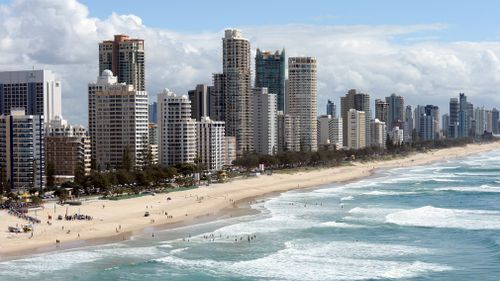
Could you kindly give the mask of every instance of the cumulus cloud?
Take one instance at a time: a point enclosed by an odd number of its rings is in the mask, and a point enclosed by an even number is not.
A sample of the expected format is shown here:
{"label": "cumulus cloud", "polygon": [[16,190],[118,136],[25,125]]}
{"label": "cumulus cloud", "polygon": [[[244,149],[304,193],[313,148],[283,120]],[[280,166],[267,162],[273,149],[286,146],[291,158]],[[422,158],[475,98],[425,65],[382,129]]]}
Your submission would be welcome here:
{"label": "cumulus cloud", "polygon": [[[384,97],[395,91],[404,96],[409,104],[438,104],[446,113],[448,98],[464,91],[473,103],[479,105],[500,104],[496,89],[500,81],[499,42],[445,42],[436,40],[436,33],[447,27],[444,23],[404,26],[375,26],[357,25],[353,26],[293,25],[256,26],[240,27],[244,35],[251,40],[252,47],[270,50],[285,48],[288,56],[314,56],[318,58],[319,103],[321,113],[328,98],[337,101],[349,88],[357,88],[372,95],[372,99]],[[54,70],[63,83],[63,114],[73,123],[87,124],[87,99],[86,84],[95,80],[98,74],[97,43],[119,33],[145,39],[146,51],[146,84],[152,100],[161,89],[166,87],[183,94],[198,83],[211,83],[212,73],[221,72],[221,39],[223,31],[200,33],[183,33],[165,28],[147,27],[139,16],[113,13],[104,19],[90,17],[88,8],[75,0],[17,0],[0,7],[0,70],[44,68]]]}

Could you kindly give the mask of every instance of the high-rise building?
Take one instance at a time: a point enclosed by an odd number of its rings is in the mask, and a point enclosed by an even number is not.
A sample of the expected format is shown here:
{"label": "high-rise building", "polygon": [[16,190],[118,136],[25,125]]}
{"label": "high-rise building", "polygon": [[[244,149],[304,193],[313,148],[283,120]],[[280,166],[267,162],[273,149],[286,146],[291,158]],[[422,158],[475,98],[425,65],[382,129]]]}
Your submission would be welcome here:
{"label": "high-rise building", "polygon": [[268,93],[268,88],[253,88],[253,123],[254,127],[253,143],[254,150],[257,154],[274,155],[278,150],[277,116],[277,95]]}
{"label": "high-rise building", "polygon": [[225,126],[223,121],[212,121],[209,117],[205,116],[201,118],[201,120],[196,122],[197,133],[196,131],[197,139],[197,154],[198,164],[211,171],[217,171],[222,169],[226,162],[225,153]]}
{"label": "high-rise building", "polygon": [[28,70],[26,71],[8,71],[0,72],[0,114],[9,115],[12,109],[24,108],[27,115],[40,115],[44,117],[44,121],[48,123],[56,116],[62,116],[61,101],[61,82],[57,81],[52,71],[48,70]]}
{"label": "high-rise building", "polygon": [[316,58],[310,57],[290,57],[288,63],[289,70],[288,81],[287,104],[287,113],[300,119],[300,138],[301,150],[308,151],[317,151],[317,65]]}
{"label": "high-rise building", "polygon": [[279,111],[284,111],[285,103],[285,50],[283,49],[280,54],[278,50],[273,53],[268,51],[262,51],[259,49],[256,50],[255,65],[255,88],[268,88],[268,93],[277,95],[277,107]]}
{"label": "high-rise building", "polygon": [[135,90],[134,86],[123,83],[116,83],[117,79],[110,70],[105,70],[98,78],[96,83],[89,84],[89,134],[91,139],[92,149],[92,156],[95,161],[97,169],[102,170],[121,168],[125,159],[130,159],[132,166],[142,166],[148,153],[148,92]]}
{"label": "high-rise building", "polygon": [[441,132],[440,129],[440,120],[439,107],[434,105],[426,105],[425,108],[425,114],[431,116],[433,119],[434,124],[433,126],[435,138],[439,138]]}
{"label": "high-rise building", "polygon": [[177,96],[172,92],[165,88],[162,93],[158,94],[158,111],[159,145],[159,164],[168,166],[181,163],[193,163],[197,155],[197,151],[196,121],[191,118],[191,103],[187,96]]}
{"label": "high-rise building", "polygon": [[138,91],[145,91],[145,58],[144,39],[131,39],[126,35],[115,35],[113,40],[107,40],[99,43],[99,73],[101,73],[105,70],[111,70],[117,77],[119,83],[125,83],[128,85],[133,85],[134,89]]}
{"label": "high-rise building", "polygon": [[[460,93],[459,96],[459,102],[458,123],[458,137],[462,138],[466,138],[468,137],[469,127],[470,127],[469,122],[467,106],[467,98],[464,93]],[[451,115],[450,118],[451,120]]]}
{"label": "high-rise building", "polygon": [[459,114],[460,108],[459,103],[457,98],[451,98],[449,104],[449,118],[448,137],[451,138],[458,138],[459,134]]}
{"label": "high-rise building", "polygon": [[415,129],[417,133],[418,136],[420,136],[420,123],[421,125],[420,118],[421,116],[425,115],[425,106],[417,105],[414,111],[414,119]]}
{"label": "high-rise building", "polygon": [[435,122],[434,117],[425,113],[419,117],[420,126],[419,127],[419,135],[420,139],[424,141],[433,140],[435,137],[435,130],[434,125],[435,127]]}
{"label": "high-rise building", "polygon": [[492,115],[493,115],[491,110],[487,110],[485,111],[486,121],[486,127],[485,131],[489,133],[492,133],[493,129],[493,122]]}
{"label": "high-rise building", "polygon": [[371,128],[371,146],[382,148],[385,148],[386,144],[386,124],[376,118],[376,119],[371,120],[370,124]]}
{"label": "high-rise building", "polygon": [[450,122],[450,116],[447,112],[447,114],[443,114],[441,119],[442,123],[442,125],[443,135],[447,138],[453,138],[453,136],[450,136],[450,127],[451,129]]}
{"label": "high-rise building", "polygon": [[366,119],[365,112],[354,109],[350,109],[347,113],[347,132],[346,130],[347,138],[347,147],[350,149],[360,149],[366,147],[366,138],[365,134],[366,130]]}
{"label": "high-rise building", "polygon": [[56,178],[62,182],[73,179],[79,173],[82,175],[89,175],[91,170],[91,146],[87,131],[83,126],[73,126],[66,123],[68,122],[58,115],[47,125],[45,140],[45,159],[47,166],[52,165]]}
{"label": "high-rise building", "polygon": [[149,104],[148,109],[149,118],[148,119],[150,123],[157,123],[157,102],[153,102]]}
{"label": "high-rise building", "polygon": [[0,115],[0,161],[2,177],[7,184],[6,188],[13,192],[21,192],[33,188],[41,190],[45,187],[45,166],[44,143],[44,125],[43,115],[25,115],[25,108],[16,109],[11,107],[9,115]]}
{"label": "high-rise building", "polygon": [[236,137],[237,156],[253,150],[252,113],[251,71],[250,58],[250,43],[248,39],[242,37],[240,30],[232,29],[227,29],[222,40],[223,44],[223,74],[214,74],[213,78],[214,86],[213,90],[214,106],[212,116],[214,120],[225,121],[226,127],[226,135]]}
{"label": "high-rise building", "polygon": [[388,126],[388,129],[392,129],[394,127],[401,123],[399,122],[404,122],[404,116],[405,112],[404,99],[402,96],[397,95],[393,93],[388,97],[385,98],[386,102],[388,106],[387,115],[386,125]]}
{"label": "high-rise building", "polygon": [[[154,165],[158,164],[158,157],[159,157],[158,153],[159,140],[158,125],[155,123],[149,123],[148,127],[149,141],[149,153],[147,161],[148,162],[150,162],[146,164],[150,164]],[[155,104],[157,104],[156,101]]]}
{"label": "high-rise building", "polygon": [[468,136],[472,137],[475,136],[476,127],[475,126],[476,124],[474,118],[474,107],[472,103],[471,102],[467,102],[466,108],[468,124],[469,129],[468,132]]}
{"label": "high-rise building", "polygon": [[284,114],[282,111],[278,111],[278,125],[277,129],[278,131],[278,151],[300,151],[301,146],[300,141],[300,120],[298,117],[292,116],[288,114]]}
{"label": "high-rise building", "polygon": [[326,107],[326,115],[330,115],[333,118],[337,117],[337,115],[336,104],[334,103],[329,99],[328,99]]}
{"label": "high-rise building", "polygon": [[399,126],[394,126],[390,132],[389,133],[391,141],[393,145],[401,145],[404,141],[404,133],[402,128],[401,130]]}
{"label": "high-rise building", "polygon": [[375,102],[375,119],[377,119],[381,122],[386,122],[388,118],[388,114],[389,106],[388,102],[384,101],[380,99],[376,99]]}
{"label": "high-rise building", "polygon": [[225,136],[224,154],[225,164],[225,165],[229,166],[233,165],[232,164],[236,159],[236,139],[235,137]]}
{"label": "high-rise building", "polygon": [[415,126],[414,127],[414,122],[413,113],[411,105],[407,105],[406,107],[405,114],[405,120],[403,129],[404,137],[404,142],[407,143],[411,142],[413,139],[413,133]]}
{"label": "high-rise building", "polygon": [[195,119],[199,121],[204,117],[210,117],[211,115],[210,109],[211,101],[211,95],[210,90],[213,88],[204,84],[198,84],[194,90],[188,91],[188,97],[191,102],[191,118]]}
{"label": "high-rise building", "polygon": [[369,145],[371,141],[370,130],[370,126],[369,126],[371,118],[370,102],[370,98],[369,94],[359,93],[355,89],[351,89],[344,97],[341,97],[341,116],[343,120],[344,143],[346,145],[348,144],[347,135],[348,130],[347,127],[347,121],[348,113],[350,109],[354,109],[358,111],[364,111],[365,120],[364,125],[365,131],[364,133],[365,139],[364,143]]}
{"label": "high-rise building", "polygon": [[333,117],[330,115],[322,115],[318,117],[318,126],[317,124],[318,130],[318,145],[335,145],[335,147],[341,148],[343,145],[342,120],[342,119],[337,117]]}
{"label": "high-rise building", "polygon": [[500,116],[500,111],[499,111],[495,108],[493,108],[492,111],[492,125],[493,133],[495,134],[499,134],[500,132],[499,122]]}
{"label": "high-rise building", "polygon": [[483,135],[486,130],[486,111],[484,107],[476,107],[474,110],[474,119],[476,122],[475,131],[475,135],[478,136],[479,136]]}

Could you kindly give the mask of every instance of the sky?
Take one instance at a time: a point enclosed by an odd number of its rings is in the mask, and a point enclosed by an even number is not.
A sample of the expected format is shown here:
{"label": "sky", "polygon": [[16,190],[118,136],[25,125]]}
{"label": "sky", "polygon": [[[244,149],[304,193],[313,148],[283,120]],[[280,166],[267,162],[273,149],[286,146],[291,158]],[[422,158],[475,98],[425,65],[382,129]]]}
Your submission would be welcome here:
{"label": "sky", "polygon": [[370,94],[373,100],[396,93],[404,96],[408,105],[434,104],[439,106],[442,114],[448,112],[448,100],[464,91],[475,106],[500,107],[500,23],[497,19],[500,6],[499,1],[396,1],[392,0],[316,1],[236,1],[220,0],[216,1],[54,0],[0,0],[0,71],[42,68],[53,70],[62,82],[63,92],[63,117],[74,124],[87,124],[87,84],[96,80],[98,74],[97,43],[119,33],[145,39],[146,53],[146,86],[152,101],[163,88],[168,88],[179,94],[185,94],[199,83],[211,84],[211,74],[221,72],[221,40],[224,28],[238,28],[251,43],[253,57],[257,48],[268,50],[286,49],[287,56],[315,56],[318,61],[318,113],[324,113],[326,101],[330,99],[336,103],[349,89],[354,88]]}

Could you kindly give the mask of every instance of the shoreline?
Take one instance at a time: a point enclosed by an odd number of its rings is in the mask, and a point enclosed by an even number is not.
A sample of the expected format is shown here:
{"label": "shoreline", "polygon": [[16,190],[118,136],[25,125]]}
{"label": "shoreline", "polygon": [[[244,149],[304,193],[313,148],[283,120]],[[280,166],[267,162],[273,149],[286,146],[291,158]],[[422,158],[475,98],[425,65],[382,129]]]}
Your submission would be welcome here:
{"label": "shoreline", "polygon": [[[43,223],[35,226],[34,238],[30,239],[28,234],[12,234],[7,232],[7,225],[26,224],[26,222],[10,215],[4,210],[0,212],[0,260],[11,260],[42,253],[117,242],[130,239],[135,236],[144,235],[156,231],[200,224],[233,217],[248,215],[256,211],[250,208],[250,202],[277,195],[290,190],[313,188],[328,184],[354,181],[369,177],[383,169],[425,165],[489,151],[500,149],[500,141],[486,144],[471,144],[466,147],[456,147],[411,154],[407,156],[388,160],[364,162],[357,162],[347,166],[296,171],[292,173],[275,173],[271,176],[266,175],[241,179],[225,183],[199,187],[195,189],[115,201],[106,200],[86,201],[80,206],[57,206],[54,213],[53,203],[44,204],[45,209],[39,210],[37,214]],[[78,212],[95,217],[93,221],[59,221],[52,219],[52,225],[47,225],[45,213],[55,218],[67,210],[70,215]],[[144,211],[150,211],[150,217],[144,217]],[[61,241],[58,248],[55,242],[56,238]],[[168,220],[164,212],[174,217]],[[30,211],[30,215],[35,215],[35,211]],[[169,196],[172,200],[166,201]]]}

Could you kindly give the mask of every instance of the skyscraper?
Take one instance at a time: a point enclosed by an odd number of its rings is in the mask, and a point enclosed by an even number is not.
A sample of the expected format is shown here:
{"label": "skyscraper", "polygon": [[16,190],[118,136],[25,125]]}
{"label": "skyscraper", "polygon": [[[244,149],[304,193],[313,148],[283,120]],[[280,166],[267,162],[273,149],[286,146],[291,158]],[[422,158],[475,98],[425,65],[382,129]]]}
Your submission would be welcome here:
{"label": "skyscraper", "polygon": [[326,115],[330,115],[333,118],[337,117],[336,105],[329,99],[328,99],[326,107]]}
{"label": "skyscraper", "polygon": [[440,120],[439,107],[434,105],[426,105],[425,108],[425,114],[432,117],[433,121],[434,125],[433,123],[434,137],[437,138],[438,138],[440,134],[440,125],[441,127]]}
{"label": "skyscraper", "polygon": [[43,115],[25,115],[25,108],[11,108],[9,115],[0,115],[0,161],[2,178],[6,180],[8,189],[13,192],[21,192],[33,188],[40,190],[45,187],[45,166],[44,143],[44,127]]}
{"label": "skyscraper", "polygon": [[24,108],[27,115],[43,115],[45,123],[48,123],[57,116],[62,116],[61,101],[61,82],[57,81],[52,71],[48,70],[29,70],[25,71],[10,71],[0,72],[0,114],[9,115],[12,108]]}
{"label": "skyscraper", "polygon": [[343,121],[344,143],[344,146],[348,144],[347,134],[348,130],[347,125],[348,120],[347,120],[349,109],[355,109],[358,111],[363,111],[365,119],[364,125],[365,131],[364,133],[365,139],[364,143],[369,145],[371,140],[370,129],[371,112],[370,107],[370,98],[369,94],[359,93],[355,89],[351,89],[344,97],[341,97],[341,114]]}
{"label": "skyscraper", "polygon": [[283,49],[280,54],[278,50],[273,53],[256,49],[255,66],[255,88],[268,88],[268,93],[277,95],[277,106],[279,111],[284,111],[285,103],[285,50]]}
{"label": "skyscraper", "polygon": [[411,142],[413,139],[414,124],[414,120],[413,113],[411,105],[407,105],[406,107],[405,114],[405,121],[403,129],[404,137],[404,142]]}
{"label": "skyscraper", "polygon": [[360,149],[366,147],[366,138],[365,134],[366,130],[366,119],[365,112],[354,109],[350,109],[347,113],[347,129],[346,133],[347,137],[347,147],[350,149]]}
{"label": "skyscraper", "polygon": [[443,133],[446,138],[452,138],[454,137],[450,136],[450,115],[448,114],[443,114],[441,119],[442,123],[442,127]]}
{"label": "skyscraper", "polygon": [[277,120],[277,95],[269,93],[268,92],[267,88],[253,88],[253,121],[254,129],[253,142],[254,149],[257,154],[261,154],[272,155],[278,152]]}
{"label": "skyscraper", "polygon": [[191,102],[191,117],[199,122],[203,117],[207,117],[211,116],[210,108],[211,102],[211,95],[210,90],[213,88],[204,84],[198,84],[194,90],[188,91],[188,97]]}
{"label": "skyscraper", "polygon": [[149,118],[148,118],[150,123],[157,123],[157,102],[153,102],[149,104],[148,109]]}
{"label": "skyscraper", "polygon": [[126,35],[115,35],[113,40],[107,40],[99,43],[99,73],[101,73],[105,70],[111,70],[118,78],[118,83],[125,83],[128,85],[133,85],[135,90],[140,91],[145,91],[145,58],[144,39],[131,39]]}
{"label": "skyscraper", "polygon": [[187,96],[177,96],[172,92],[165,88],[158,96],[158,110],[159,152],[159,163],[166,166],[182,163],[193,163],[197,155],[196,121],[191,118],[191,104]]}
{"label": "skyscraper", "polygon": [[300,141],[302,150],[307,151],[317,151],[317,65],[316,58],[310,57],[290,57],[288,63],[289,68],[287,102],[287,111],[291,116],[295,116],[299,118],[301,131],[300,133],[301,139]]}
{"label": "skyscraper", "polygon": [[391,129],[399,124],[404,121],[405,108],[404,105],[404,98],[401,96],[397,95],[393,93],[388,97],[385,98],[388,105],[388,108],[386,124],[387,125],[389,129]]}
{"label": "skyscraper", "polygon": [[215,120],[225,121],[226,125],[226,136],[235,136],[237,155],[241,156],[244,152],[253,150],[253,139],[251,119],[251,101],[252,97],[251,88],[250,44],[249,40],[241,37],[241,31],[234,29],[226,29],[223,40],[223,74],[214,74],[214,114]]}
{"label": "skyscraper", "polygon": [[458,138],[459,134],[458,129],[459,131],[459,103],[457,98],[451,98],[449,104],[449,122],[448,137],[451,138]]}
{"label": "skyscraper", "polygon": [[389,105],[388,102],[384,101],[380,99],[376,99],[375,102],[375,119],[377,119],[381,122],[386,122],[388,118],[388,110]]}
{"label": "skyscraper", "polygon": [[376,118],[376,119],[370,121],[371,131],[371,146],[382,148],[385,148],[386,144],[386,124]]}
{"label": "skyscraper", "polygon": [[498,134],[500,131],[499,123],[500,113],[496,108],[493,108],[492,111],[492,122],[493,132],[494,134]]}
{"label": "skyscraper", "polygon": [[277,128],[278,132],[278,151],[300,151],[300,120],[298,117],[292,116],[288,114],[284,114],[282,111],[278,111],[277,117],[278,121],[278,124]]}
{"label": "skyscraper", "polygon": [[[460,93],[459,96],[459,102],[458,123],[459,123],[458,130],[458,137],[462,138],[466,138],[468,137],[469,127],[469,122],[467,106],[467,98],[464,93]],[[450,118],[451,120],[451,115]]]}
{"label": "skyscraper", "polygon": [[98,78],[97,83],[89,84],[89,129],[92,146],[92,155],[96,163],[96,168],[103,170],[118,168],[123,168],[125,158],[129,157],[132,166],[142,166],[145,162],[146,157],[148,153],[148,94],[144,91],[138,91],[131,85],[127,85],[124,83],[116,83],[117,79],[110,70],[105,70],[102,75]]}

